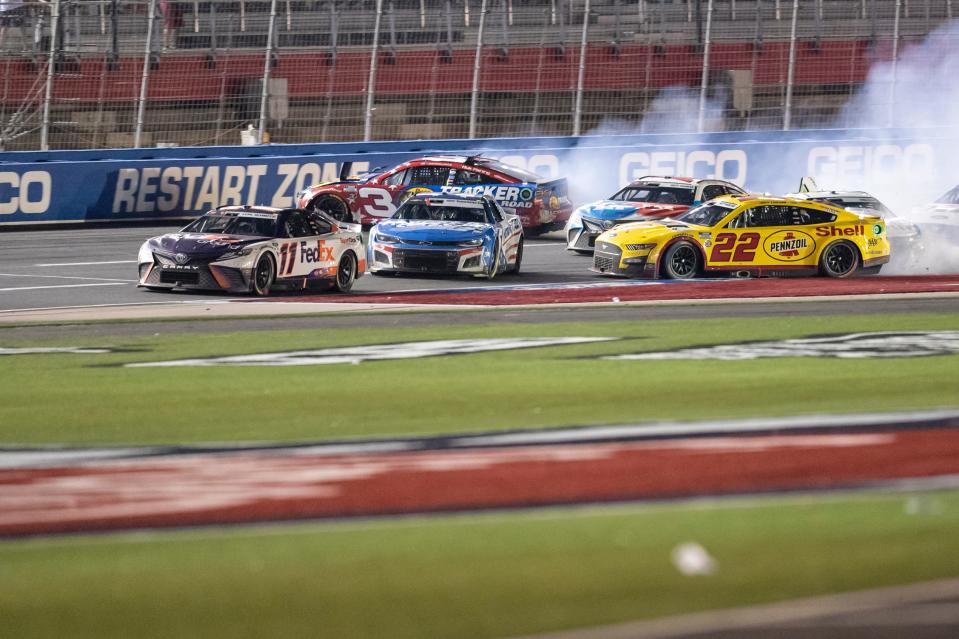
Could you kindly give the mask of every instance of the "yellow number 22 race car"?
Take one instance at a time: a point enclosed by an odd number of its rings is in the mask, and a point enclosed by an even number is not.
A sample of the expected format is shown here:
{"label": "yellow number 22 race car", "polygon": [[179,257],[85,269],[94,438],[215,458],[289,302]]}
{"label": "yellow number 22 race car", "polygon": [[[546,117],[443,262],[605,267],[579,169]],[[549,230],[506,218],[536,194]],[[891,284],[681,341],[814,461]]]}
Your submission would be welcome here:
{"label": "yellow number 22 race car", "polygon": [[860,271],[873,274],[889,261],[890,251],[884,221],[879,217],[854,212],[828,204],[788,198],[742,195],[716,198],[672,219],[639,222],[617,226],[597,237],[592,270],[599,273],[632,277],[686,279],[705,274],[725,272],[743,276],[784,276],[816,273],[837,278],[848,277]]}

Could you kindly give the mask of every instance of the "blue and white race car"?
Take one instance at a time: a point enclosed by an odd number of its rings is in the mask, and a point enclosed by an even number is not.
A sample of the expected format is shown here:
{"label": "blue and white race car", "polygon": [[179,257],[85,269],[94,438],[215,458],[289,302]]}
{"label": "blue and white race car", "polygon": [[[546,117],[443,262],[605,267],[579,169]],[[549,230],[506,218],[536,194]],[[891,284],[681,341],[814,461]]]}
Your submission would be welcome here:
{"label": "blue and white race car", "polygon": [[376,224],[370,231],[367,262],[371,273],[410,273],[465,274],[489,278],[505,272],[519,273],[523,255],[523,232],[521,218],[501,207],[492,197],[421,193],[410,197],[392,217]]}
{"label": "blue and white race car", "polygon": [[677,216],[698,204],[723,195],[740,195],[746,193],[740,187],[728,181],[716,179],[697,179],[684,177],[645,176],[636,180],[606,199],[583,205],[576,209],[570,217],[565,228],[568,250],[582,254],[593,254],[596,239],[599,235],[617,225],[626,223]]}

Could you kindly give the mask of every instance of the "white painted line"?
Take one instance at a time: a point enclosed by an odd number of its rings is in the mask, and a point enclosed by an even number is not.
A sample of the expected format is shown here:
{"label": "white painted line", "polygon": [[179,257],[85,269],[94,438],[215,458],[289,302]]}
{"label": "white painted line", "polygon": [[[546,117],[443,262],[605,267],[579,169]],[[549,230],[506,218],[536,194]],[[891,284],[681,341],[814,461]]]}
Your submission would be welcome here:
{"label": "white painted line", "polygon": [[160,305],[217,304],[221,304],[230,302],[243,301],[236,299],[226,299],[224,300],[173,300],[152,302],[118,303],[86,305],[61,306],[55,307],[41,307],[10,309],[6,309],[0,310],[0,314],[36,311],[47,311],[102,308],[108,308],[123,307],[134,308],[143,306]]}
{"label": "white painted line", "polygon": [[0,273],[0,277],[13,277],[65,279],[84,280],[99,281],[122,282],[135,282],[138,281],[134,279],[118,278],[109,278],[91,277],[73,276],[51,275],[29,274],[16,274]]}
{"label": "white painted line", "polygon": [[718,420],[702,422],[668,422],[603,426],[469,436],[451,439],[451,446],[483,446],[565,444],[587,441],[592,442],[640,437],[671,437],[738,434],[762,431],[778,430],[783,431],[814,428],[826,429],[856,427],[873,427],[891,423],[922,423],[935,420],[959,420],[959,411],[944,409],[940,410],[888,413],[817,415],[774,418],[758,418],[734,420]]}
{"label": "white painted line", "polygon": [[118,260],[116,261],[81,262],[69,263],[50,263],[36,264],[33,266],[42,267],[74,266],[98,265],[111,264],[124,264],[137,263],[137,260]]}
{"label": "white painted line", "polygon": [[[859,616],[865,625],[881,611],[891,612],[900,617],[905,614],[904,608],[911,606],[922,607],[922,614],[929,615],[932,602],[959,598],[959,579],[944,579],[899,586],[809,597],[753,606],[692,613],[649,620],[514,637],[514,639],[620,639],[641,637],[645,639],[677,639],[690,636],[744,636],[752,634],[749,630],[760,629],[765,636],[779,636],[784,627],[801,630],[797,632],[783,632],[781,636],[843,636],[836,632],[811,632],[818,627],[850,630],[850,637],[860,626],[850,616]],[[894,625],[880,622],[876,633],[888,636],[906,636],[910,624],[906,622]],[[878,631],[883,626],[892,632]]]}
{"label": "white painted line", "polygon": [[67,288],[84,287],[107,286],[129,286],[128,282],[102,282],[98,283],[72,284],[25,287],[20,287],[0,288],[0,292],[24,291],[29,290],[50,289]]}

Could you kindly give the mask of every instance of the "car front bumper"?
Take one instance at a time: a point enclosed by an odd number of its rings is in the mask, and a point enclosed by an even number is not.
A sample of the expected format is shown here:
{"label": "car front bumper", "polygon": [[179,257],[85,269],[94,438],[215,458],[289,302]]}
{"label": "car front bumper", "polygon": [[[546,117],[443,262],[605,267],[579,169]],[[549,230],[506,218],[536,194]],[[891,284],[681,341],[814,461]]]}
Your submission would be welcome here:
{"label": "car front bumper", "polygon": [[435,274],[485,274],[488,269],[484,253],[487,249],[482,246],[464,248],[458,247],[429,247],[372,243],[370,249],[367,262],[370,272],[430,273]]}

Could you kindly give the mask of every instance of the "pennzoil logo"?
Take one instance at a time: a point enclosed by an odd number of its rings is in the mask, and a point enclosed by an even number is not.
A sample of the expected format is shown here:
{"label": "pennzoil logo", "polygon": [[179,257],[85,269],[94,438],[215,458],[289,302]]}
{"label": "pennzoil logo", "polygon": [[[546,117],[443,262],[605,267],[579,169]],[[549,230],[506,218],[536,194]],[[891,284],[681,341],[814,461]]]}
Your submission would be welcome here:
{"label": "pennzoil logo", "polygon": [[814,252],[816,245],[815,240],[809,235],[799,230],[785,230],[774,233],[768,237],[764,245],[764,250],[768,256],[778,261],[789,262],[799,261],[808,257]]}

